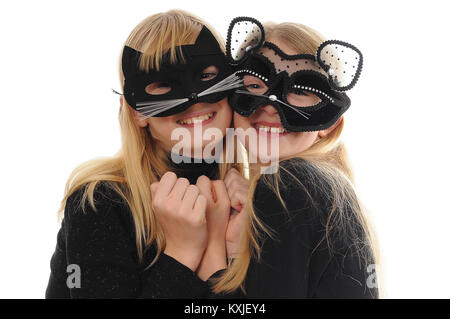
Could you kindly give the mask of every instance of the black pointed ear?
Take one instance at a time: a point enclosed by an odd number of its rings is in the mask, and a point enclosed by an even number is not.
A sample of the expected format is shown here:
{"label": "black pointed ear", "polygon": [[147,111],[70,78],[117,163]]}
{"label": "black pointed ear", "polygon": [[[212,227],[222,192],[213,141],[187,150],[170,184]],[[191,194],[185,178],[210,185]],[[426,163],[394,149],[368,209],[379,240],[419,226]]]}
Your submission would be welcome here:
{"label": "black pointed ear", "polygon": [[265,40],[265,35],[263,25],[257,20],[250,17],[237,17],[232,20],[228,30],[226,52],[228,58],[231,64],[236,65],[244,61],[249,56],[251,52],[260,49]]}
{"label": "black pointed ear", "polygon": [[336,40],[329,40],[322,43],[317,50],[316,55],[316,59],[323,69],[329,74],[330,84],[336,91],[346,91],[352,88],[356,83],[360,75],[362,69],[363,59],[362,55],[359,49],[348,43]]}
{"label": "black pointed ear", "polygon": [[142,53],[128,46],[124,46],[124,48],[122,54],[122,71],[125,77],[131,77],[137,74],[138,72],[138,64],[140,60]]}

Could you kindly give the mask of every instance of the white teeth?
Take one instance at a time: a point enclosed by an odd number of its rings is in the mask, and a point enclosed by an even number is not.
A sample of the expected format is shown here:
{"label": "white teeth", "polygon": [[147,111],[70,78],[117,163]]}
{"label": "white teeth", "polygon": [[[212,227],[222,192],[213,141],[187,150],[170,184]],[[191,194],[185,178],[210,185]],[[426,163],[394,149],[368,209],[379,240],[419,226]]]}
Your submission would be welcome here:
{"label": "white teeth", "polygon": [[264,132],[276,133],[281,134],[287,132],[284,128],[280,127],[271,127],[267,126],[259,125],[258,124],[257,129]]}
{"label": "white teeth", "polygon": [[193,124],[200,123],[211,118],[214,114],[213,113],[209,113],[204,115],[190,118],[177,121],[181,124]]}

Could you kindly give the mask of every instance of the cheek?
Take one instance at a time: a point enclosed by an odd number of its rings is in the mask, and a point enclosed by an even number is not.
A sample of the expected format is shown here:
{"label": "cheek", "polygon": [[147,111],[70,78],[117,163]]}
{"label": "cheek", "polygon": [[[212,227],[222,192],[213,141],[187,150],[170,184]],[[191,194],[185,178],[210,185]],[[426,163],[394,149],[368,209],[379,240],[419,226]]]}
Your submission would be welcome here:
{"label": "cheek", "polygon": [[233,117],[234,128],[241,128],[245,129],[251,126],[250,123],[249,117],[245,117],[238,114],[239,113],[234,112]]}
{"label": "cheek", "polygon": [[219,104],[219,108],[217,111],[217,118],[216,127],[220,129],[225,136],[226,129],[230,127],[231,126],[232,114],[233,113],[230,106],[229,107],[228,100],[224,99],[217,104]]}
{"label": "cheek", "polygon": [[294,155],[304,151],[311,147],[316,139],[319,132],[301,132],[299,133],[293,133],[286,139],[281,139],[280,144],[280,157],[285,157]]}
{"label": "cheek", "polygon": [[148,127],[152,136],[160,141],[167,147],[169,147],[171,142],[171,136],[173,128],[173,124],[166,118],[161,118],[153,117],[148,119],[148,123],[149,123]]}

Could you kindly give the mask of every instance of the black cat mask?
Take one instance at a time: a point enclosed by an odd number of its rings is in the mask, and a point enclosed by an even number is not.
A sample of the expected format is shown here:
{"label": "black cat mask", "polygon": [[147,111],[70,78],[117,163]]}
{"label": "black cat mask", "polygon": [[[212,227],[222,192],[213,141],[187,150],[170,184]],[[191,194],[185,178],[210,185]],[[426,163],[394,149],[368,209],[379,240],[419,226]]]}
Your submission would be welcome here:
{"label": "black cat mask", "polygon": [[[159,70],[150,69],[148,73],[138,68],[143,53],[128,46],[124,46],[122,57],[122,70],[125,78],[123,95],[130,106],[146,117],[164,117],[183,112],[192,105],[200,102],[215,103],[227,97],[233,88],[242,86],[242,79],[233,74],[233,69],[229,64],[217,41],[209,30],[204,26],[196,40],[195,44],[178,46],[186,61],[182,63],[177,49],[178,63],[170,63],[169,52],[165,53],[162,58]],[[218,71],[214,78],[207,80],[202,79],[202,71],[211,66],[216,67]],[[164,94],[152,94],[147,90],[153,83],[162,86],[165,90]]]}
{"label": "black cat mask", "polygon": [[277,110],[284,128],[294,132],[323,130],[332,126],[350,106],[350,98],[343,92],[352,88],[358,80],[362,67],[362,54],[357,48],[350,44],[341,41],[333,40],[323,42],[318,48],[315,55],[305,54],[288,55],[273,43],[265,42],[265,33],[262,24],[253,18],[245,17],[237,17],[231,23],[228,31],[227,44],[227,57],[230,63],[238,69],[236,73],[243,77],[244,88],[235,90],[229,98],[231,107],[238,113],[244,116],[250,116],[257,108],[267,105],[273,105]]}

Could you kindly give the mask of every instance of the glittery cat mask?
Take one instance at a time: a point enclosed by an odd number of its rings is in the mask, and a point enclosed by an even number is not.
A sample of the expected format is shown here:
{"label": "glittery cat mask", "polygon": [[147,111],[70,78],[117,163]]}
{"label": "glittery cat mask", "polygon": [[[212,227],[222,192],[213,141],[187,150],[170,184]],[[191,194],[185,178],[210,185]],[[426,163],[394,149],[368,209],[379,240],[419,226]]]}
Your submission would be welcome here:
{"label": "glittery cat mask", "polygon": [[[202,102],[215,103],[227,97],[234,88],[242,86],[242,79],[233,74],[233,69],[229,64],[217,41],[207,28],[203,27],[194,44],[178,46],[176,51],[179,63],[170,63],[169,51],[162,56],[159,70],[151,69],[147,72],[140,69],[139,64],[143,53],[128,46],[124,47],[122,58],[122,70],[125,78],[124,87],[124,97],[129,105],[146,117],[163,117],[181,113],[194,104]],[[202,80],[202,72],[210,66],[215,66],[219,72],[212,80]],[[149,94],[148,87],[153,83],[165,87],[164,94]],[[179,50],[181,50],[185,61],[180,60]]]}
{"label": "glittery cat mask", "polygon": [[315,55],[307,54],[288,55],[273,43],[265,42],[265,34],[264,29],[260,22],[252,18],[246,17],[237,17],[231,23],[228,31],[227,44],[227,57],[230,63],[238,69],[237,73],[244,78],[244,88],[237,89],[229,98],[230,105],[238,113],[244,116],[250,116],[257,108],[267,105],[273,105],[277,110],[284,129],[295,132],[324,130],[332,126],[350,106],[350,98],[343,92],[352,88],[358,80],[362,67],[362,54],[357,48],[350,44],[338,40],[325,41],[318,48]]}

